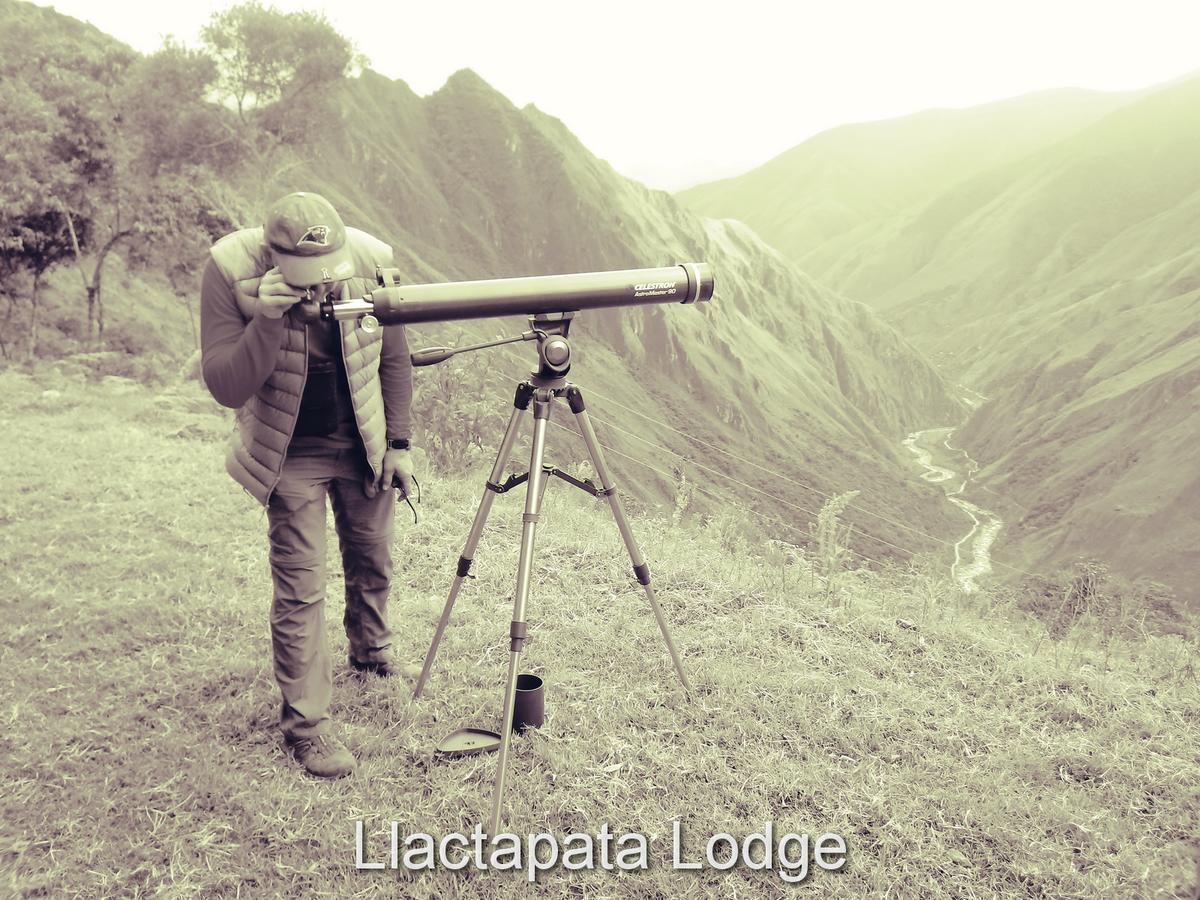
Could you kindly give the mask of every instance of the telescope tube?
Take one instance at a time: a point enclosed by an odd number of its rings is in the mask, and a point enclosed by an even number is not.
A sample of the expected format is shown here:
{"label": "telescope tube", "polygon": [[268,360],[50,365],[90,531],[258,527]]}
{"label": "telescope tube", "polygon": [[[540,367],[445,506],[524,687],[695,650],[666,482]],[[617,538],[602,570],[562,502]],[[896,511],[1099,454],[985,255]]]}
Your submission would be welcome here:
{"label": "telescope tube", "polygon": [[715,281],[708,263],[686,263],[668,267],[440,283],[381,287],[359,299],[340,301],[327,300],[320,304],[320,318],[339,320],[372,314],[381,324],[406,324],[570,311],[675,302],[687,304],[711,299]]}

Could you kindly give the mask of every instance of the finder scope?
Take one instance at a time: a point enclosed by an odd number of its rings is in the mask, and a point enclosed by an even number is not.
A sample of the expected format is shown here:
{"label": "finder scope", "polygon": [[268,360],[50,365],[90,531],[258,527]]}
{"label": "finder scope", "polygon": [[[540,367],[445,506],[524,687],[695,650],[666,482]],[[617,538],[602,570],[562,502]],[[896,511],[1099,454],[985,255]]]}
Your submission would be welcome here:
{"label": "finder scope", "polygon": [[304,321],[319,319],[330,321],[361,318],[364,329],[373,330],[379,324],[403,324],[578,311],[590,309],[678,302],[688,304],[711,299],[714,288],[714,277],[708,263],[685,263],[668,267],[409,285],[398,284],[398,270],[381,268],[376,273],[380,287],[356,299],[335,299],[332,294],[298,305]]}

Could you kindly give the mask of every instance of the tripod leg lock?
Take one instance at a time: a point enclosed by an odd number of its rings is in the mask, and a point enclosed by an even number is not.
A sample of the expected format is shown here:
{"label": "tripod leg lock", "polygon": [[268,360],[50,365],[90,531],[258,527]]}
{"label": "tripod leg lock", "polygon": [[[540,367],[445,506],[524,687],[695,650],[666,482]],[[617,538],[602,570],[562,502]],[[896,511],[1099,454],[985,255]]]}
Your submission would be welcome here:
{"label": "tripod leg lock", "polygon": [[651,579],[649,566],[646,562],[633,567],[634,574],[640,584],[644,586],[650,584]]}
{"label": "tripod leg lock", "polygon": [[485,484],[486,489],[498,494],[504,493],[521,484],[528,480],[529,473],[518,474],[511,474],[504,483],[499,483],[489,480]]}
{"label": "tripod leg lock", "polygon": [[528,630],[527,623],[522,621],[512,621],[510,628],[510,633],[511,643],[510,648],[512,652],[521,652],[523,643],[527,640],[528,634]]}
{"label": "tripod leg lock", "polygon": [[473,563],[473,559],[464,556],[460,556],[457,569],[457,577],[468,577],[470,574],[470,569]]}
{"label": "tripod leg lock", "polygon": [[528,409],[531,400],[534,394],[534,389],[532,385],[527,382],[522,382],[517,386],[514,401],[514,405],[517,409],[524,410]]}

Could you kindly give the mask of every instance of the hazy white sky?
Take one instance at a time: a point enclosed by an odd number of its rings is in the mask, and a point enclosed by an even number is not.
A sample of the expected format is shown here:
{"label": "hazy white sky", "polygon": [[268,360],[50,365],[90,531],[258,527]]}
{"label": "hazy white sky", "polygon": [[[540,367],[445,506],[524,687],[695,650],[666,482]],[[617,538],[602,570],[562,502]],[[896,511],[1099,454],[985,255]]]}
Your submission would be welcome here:
{"label": "hazy white sky", "polygon": [[[1068,86],[1113,90],[1138,88],[1200,70],[1200,1],[1008,0],[1004,3],[969,0],[821,0],[817,2],[607,0],[587,5],[569,0],[400,2],[276,0],[279,10],[318,9],[370,59],[373,68],[428,95],[458,68],[470,67],[519,106],[530,102],[563,120],[591,150],[625,174],[658,188],[675,189],[748,170],[820,131],[848,122],[885,118],[937,106],[966,106],[1045,88]],[[229,1],[173,4],[167,0],[57,0],[57,10],[91,22],[143,52],[153,51],[167,34],[193,44],[213,11],[232,5]]]}

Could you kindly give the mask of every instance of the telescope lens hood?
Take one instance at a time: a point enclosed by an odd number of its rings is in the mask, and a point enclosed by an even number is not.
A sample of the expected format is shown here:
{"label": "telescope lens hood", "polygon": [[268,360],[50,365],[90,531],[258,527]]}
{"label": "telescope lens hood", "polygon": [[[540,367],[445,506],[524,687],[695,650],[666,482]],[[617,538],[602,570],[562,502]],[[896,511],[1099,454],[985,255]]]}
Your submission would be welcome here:
{"label": "telescope lens hood", "polygon": [[711,300],[714,290],[715,284],[711,266],[706,263],[684,263],[680,265],[688,275],[688,293],[682,302],[686,304]]}

